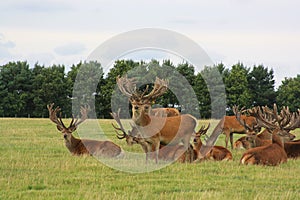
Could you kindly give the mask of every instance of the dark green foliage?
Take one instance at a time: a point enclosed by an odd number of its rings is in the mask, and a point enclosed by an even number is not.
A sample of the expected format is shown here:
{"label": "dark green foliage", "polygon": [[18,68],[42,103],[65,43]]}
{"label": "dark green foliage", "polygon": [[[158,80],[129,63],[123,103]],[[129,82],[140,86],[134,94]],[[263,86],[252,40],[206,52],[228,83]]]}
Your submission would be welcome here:
{"label": "dark green foliage", "polygon": [[261,106],[265,106],[266,105],[270,107],[276,102],[276,93],[274,89],[274,85],[275,83],[274,79],[273,70],[269,70],[262,65],[258,65],[260,66],[254,66],[252,70],[248,75],[248,84],[252,101],[252,106],[257,106],[257,105]]}
{"label": "dark green foliage", "polygon": [[286,79],[282,81],[282,85],[280,85],[278,89],[277,102],[279,106],[289,106],[289,108],[293,111],[298,111],[296,110],[300,108],[300,75],[298,75],[294,78],[284,78]]}
{"label": "dark green foliage", "polygon": [[[225,77],[225,84],[227,96],[227,104],[228,108],[232,108],[232,106],[237,105],[249,107],[251,106],[251,95],[248,84],[247,75],[249,71],[249,69],[245,67],[244,67],[242,63],[238,63],[238,64],[232,66],[229,75]],[[232,114],[231,109],[228,114]]]}
{"label": "dark green foliage", "polygon": [[28,62],[10,62],[2,67],[1,65],[0,82],[0,97],[1,101],[0,106],[0,116],[9,117],[23,117],[29,115],[30,108],[33,104],[32,87],[33,80],[32,79],[32,74],[27,63]]}

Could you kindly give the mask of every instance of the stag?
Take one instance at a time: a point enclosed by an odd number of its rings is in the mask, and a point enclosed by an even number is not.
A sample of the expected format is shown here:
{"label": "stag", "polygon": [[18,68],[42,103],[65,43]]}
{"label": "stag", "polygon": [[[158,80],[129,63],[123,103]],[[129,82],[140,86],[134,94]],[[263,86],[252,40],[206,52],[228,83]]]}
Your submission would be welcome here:
{"label": "stag", "polygon": [[[260,107],[256,107],[247,110],[250,115],[256,118],[259,125],[267,129],[271,132],[272,136],[272,143],[268,145],[253,148],[246,151],[242,156],[240,162],[242,164],[251,164],[266,165],[275,166],[287,162],[287,155],[284,149],[284,145],[281,137],[289,137],[289,133],[281,126],[281,123],[287,119],[283,116],[279,117],[277,113],[277,108],[274,104],[274,109],[272,113],[268,111],[267,107],[263,107],[263,112]],[[239,120],[240,113],[239,111],[235,114]]]}
{"label": "stag", "polygon": [[[225,160],[232,160],[232,155],[230,151],[226,148],[221,146],[213,146],[206,156],[205,155],[204,159],[209,159],[218,161]],[[210,125],[210,123],[205,129],[205,126],[201,126],[201,127],[197,133],[195,134],[194,143],[194,148],[196,152],[196,154],[198,154],[203,144],[201,140],[201,136],[204,135],[206,135],[208,128],[209,130]]]}
{"label": "stag", "polygon": [[[81,107],[80,111],[81,115],[80,119],[76,118],[75,120],[73,115],[70,125],[66,127],[63,122],[61,116],[61,108],[57,107],[53,110],[54,103],[47,105],[49,113],[49,117],[52,122],[56,124],[57,129],[62,133],[65,141],[65,144],[69,151],[74,155],[91,155],[99,157],[108,157],[106,158],[121,157],[123,154],[123,150],[119,146],[114,143],[110,141],[102,141],[87,139],[81,139],[74,137],[72,133],[77,129],[78,125],[85,121],[87,119],[88,109],[87,107]],[[58,111],[60,114],[59,119],[57,116]]]}

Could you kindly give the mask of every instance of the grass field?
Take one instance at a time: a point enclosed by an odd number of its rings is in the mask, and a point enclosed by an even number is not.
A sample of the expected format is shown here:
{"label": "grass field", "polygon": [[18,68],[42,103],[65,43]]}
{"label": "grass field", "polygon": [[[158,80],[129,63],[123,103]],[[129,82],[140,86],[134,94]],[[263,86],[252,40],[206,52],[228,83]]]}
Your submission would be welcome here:
{"label": "grass field", "polygon": [[[0,199],[6,200],[11,199],[128,199],[257,199],[300,199],[300,160],[290,160],[286,163],[276,167],[250,166],[245,166],[238,164],[243,151],[233,151],[234,160],[227,162],[216,162],[210,161],[194,164],[186,164],[174,163],[161,169],[146,173],[128,173],[113,169],[103,164],[93,157],[86,156],[80,157],[71,156],[64,144],[62,136],[48,119],[5,119],[0,119]],[[142,151],[139,146],[128,147],[124,141],[119,141],[115,136],[109,120],[99,120],[103,131],[111,134],[107,136],[128,151]],[[224,145],[224,137],[220,136],[217,144]],[[296,130],[297,138],[300,138],[300,131]],[[133,161],[132,165],[140,164]],[[241,135],[235,135],[236,140]]]}

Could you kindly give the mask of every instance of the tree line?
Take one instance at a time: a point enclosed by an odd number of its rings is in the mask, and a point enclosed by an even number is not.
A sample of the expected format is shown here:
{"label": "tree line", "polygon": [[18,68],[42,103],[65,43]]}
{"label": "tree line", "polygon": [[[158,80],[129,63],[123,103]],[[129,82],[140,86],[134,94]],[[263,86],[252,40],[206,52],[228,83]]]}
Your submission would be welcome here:
{"label": "tree line", "polygon": [[[222,117],[225,112],[229,115],[232,114],[231,107],[234,105],[244,106],[248,108],[259,105],[263,105],[272,106],[275,102],[279,107],[288,106],[293,111],[297,110],[300,106],[300,74],[293,78],[285,78],[277,90],[275,88],[274,71],[262,65],[248,67],[243,65],[243,63],[238,63],[228,68],[222,63],[211,66],[206,66],[199,72],[195,72],[195,67],[190,64],[185,62],[175,65],[170,60],[166,60],[161,63],[155,60],[149,62],[128,60],[117,60],[109,71],[105,73],[101,63],[95,62],[82,62],[72,65],[70,70],[67,73],[64,65],[60,65],[44,66],[37,63],[32,67],[25,61],[10,62],[0,66],[0,117],[48,117],[48,112],[46,105],[53,102],[61,107],[66,117],[72,116],[72,103],[76,105],[87,102],[95,108],[97,118],[110,118],[111,108],[119,104],[113,99],[118,99],[118,101],[127,101],[116,88],[116,77],[126,73],[130,76],[134,77],[140,74],[146,74],[141,79],[152,81],[156,76],[161,78],[169,77],[170,89],[173,86],[181,89],[180,94],[186,97],[190,91],[186,85],[190,85],[197,98],[186,98],[183,105],[179,98],[170,90],[164,95],[157,100],[156,104],[166,107],[178,107],[183,113],[188,112],[202,118],[218,117]],[[189,84],[178,79],[178,72],[187,80]],[[226,109],[224,107],[218,99],[225,99]],[[221,76],[221,81],[216,79],[215,76]],[[216,105],[216,109],[212,109],[212,105]],[[222,93],[222,87],[224,87],[225,93]],[[207,85],[213,85],[212,89]],[[217,70],[218,75],[214,74]]]}

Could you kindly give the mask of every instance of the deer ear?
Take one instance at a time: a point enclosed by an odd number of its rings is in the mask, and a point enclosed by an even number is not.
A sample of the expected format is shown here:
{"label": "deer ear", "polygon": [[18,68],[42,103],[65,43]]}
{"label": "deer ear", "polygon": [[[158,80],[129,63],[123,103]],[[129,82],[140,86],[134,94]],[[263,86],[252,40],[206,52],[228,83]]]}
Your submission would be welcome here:
{"label": "deer ear", "polygon": [[64,129],[60,126],[58,125],[56,126],[59,131],[62,131]]}

